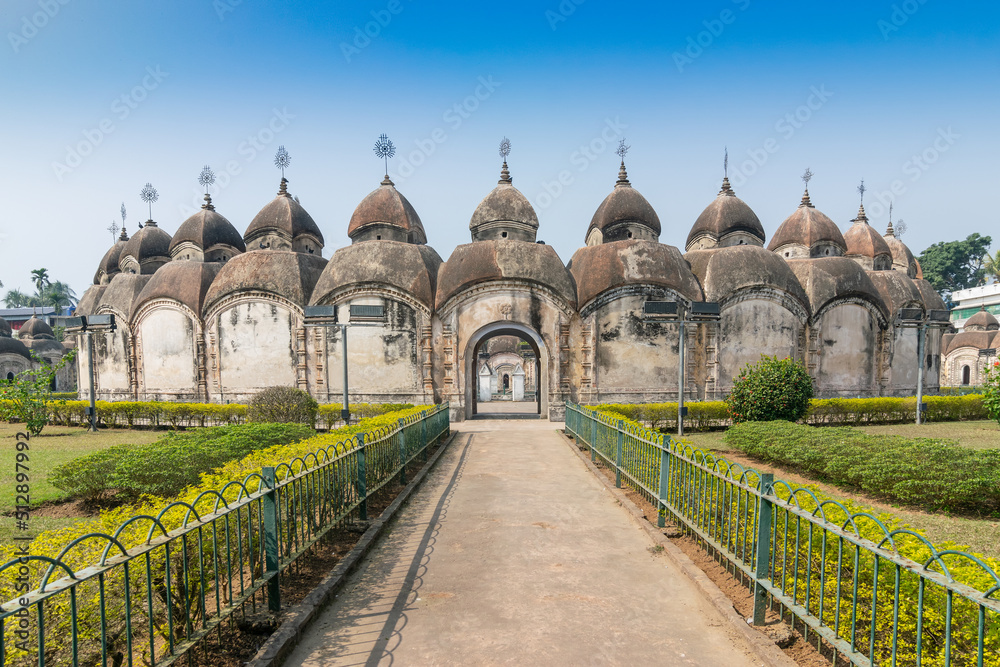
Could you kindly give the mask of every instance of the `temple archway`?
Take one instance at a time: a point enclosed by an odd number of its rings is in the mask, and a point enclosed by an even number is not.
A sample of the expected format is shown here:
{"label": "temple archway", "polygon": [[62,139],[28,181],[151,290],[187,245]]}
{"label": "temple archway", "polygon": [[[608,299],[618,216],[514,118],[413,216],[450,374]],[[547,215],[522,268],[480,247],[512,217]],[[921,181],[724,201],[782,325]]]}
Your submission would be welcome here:
{"label": "temple archway", "polygon": [[[491,405],[490,414],[509,416],[503,409],[504,405],[511,405],[510,414],[521,414],[542,415],[548,412],[548,352],[540,335],[531,329],[512,322],[498,322],[483,327],[472,336],[466,349],[465,368],[465,391],[466,419],[480,413],[481,388],[485,391],[487,382],[491,381],[492,373],[482,373],[487,361],[483,354],[488,348],[490,341],[502,337],[512,337],[524,343],[519,353],[522,360],[520,380],[517,368],[512,368],[496,375],[495,382],[499,388],[509,387],[509,393],[499,394],[496,409]],[[514,391],[518,383],[523,383],[519,390],[524,393],[514,402]],[[533,406],[531,410],[522,409],[529,405]]]}

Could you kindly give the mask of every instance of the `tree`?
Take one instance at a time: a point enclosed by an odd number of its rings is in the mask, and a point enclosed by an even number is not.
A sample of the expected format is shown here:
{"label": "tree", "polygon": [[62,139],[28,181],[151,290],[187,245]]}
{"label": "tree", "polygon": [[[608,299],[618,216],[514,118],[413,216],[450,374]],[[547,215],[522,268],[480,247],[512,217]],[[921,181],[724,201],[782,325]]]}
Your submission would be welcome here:
{"label": "tree", "polygon": [[41,296],[50,282],[47,269],[43,268],[31,270],[32,277],[32,281],[35,285],[37,294]]}
{"label": "tree", "polygon": [[33,359],[39,368],[22,371],[13,380],[0,382],[0,419],[10,422],[24,422],[30,434],[37,437],[49,420],[48,403],[51,399],[52,392],[51,388],[53,380],[61,369],[73,362],[77,350],[71,350],[54,365],[32,354]]}
{"label": "tree", "polygon": [[735,424],[748,421],[766,421],[779,420],[796,421],[805,415],[814,392],[812,380],[803,364],[788,358],[783,359],[762,355],[758,363],[747,363],[740,371],[738,377],[734,378],[732,391],[725,400],[729,414]]}
{"label": "tree", "polygon": [[983,259],[983,268],[986,277],[991,278],[996,282],[1000,282],[1000,249],[994,254],[986,254]]}
{"label": "tree", "polygon": [[43,305],[54,307],[57,312],[61,312],[64,306],[72,306],[77,303],[76,292],[67,284],[60,281],[55,281],[48,284],[40,297]]}
{"label": "tree", "polygon": [[18,289],[13,289],[8,291],[4,298],[5,305],[9,308],[15,308],[24,307],[29,304],[26,303],[30,297]]}
{"label": "tree", "polygon": [[983,265],[984,257],[992,242],[991,237],[973,233],[963,241],[940,242],[934,244],[923,251],[918,258],[924,277],[942,296],[945,301],[950,303],[951,292],[964,289],[983,283],[985,272]]}

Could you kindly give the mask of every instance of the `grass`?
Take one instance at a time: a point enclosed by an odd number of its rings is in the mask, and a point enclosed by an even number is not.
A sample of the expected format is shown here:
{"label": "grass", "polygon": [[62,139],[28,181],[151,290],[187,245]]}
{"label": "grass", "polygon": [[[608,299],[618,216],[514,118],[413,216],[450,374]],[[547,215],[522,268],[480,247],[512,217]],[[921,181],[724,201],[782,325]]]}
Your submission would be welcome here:
{"label": "grass", "polygon": [[[56,467],[80,456],[118,444],[142,444],[152,442],[161,437],[163,433],[151,430],[142,431],[109,429],[91,433],[83,427],[47,426],[39,436],[32,437],[29,442],[29,466],[31,507],[36,507],[42,503],[65,498],[64,492],[48,483],[47,478],[50,471]],[[0,424],[0,514],[12,512],[16,503],[16,460],[15,437],[17,432],[23,431],[23,424]],[[42,518],[32,519],[33,527],[42,528]],[[9,523],[9,519],[5,516],[0,523]]]}
{"label": "grass", "polygon": [[[925,534],[934,544],[948,541],[969,547],[973,551],[1000,559],[1000,522],[995,518],[979,518],[950,515],[946,513],[931,513],[902,506],[893,505],[864,494],[821,482],[783,467],[764,464],[747,458],[724,442],[725,431],[686,434],[684,439],[700,449],[716,452],[730,460],[763,472],[772,472],[777,477],[793,483],[814,485],[833,497],[845,498],[894,515]],[[874,434],[889,434],[913,437],[948,438],[957,440],[962,446],[979,449],[1000,448],[1000,427],[994,421],[971,421],[967,422],[939,422],[922,425],[904,424],[859,427],[862,431]]]}

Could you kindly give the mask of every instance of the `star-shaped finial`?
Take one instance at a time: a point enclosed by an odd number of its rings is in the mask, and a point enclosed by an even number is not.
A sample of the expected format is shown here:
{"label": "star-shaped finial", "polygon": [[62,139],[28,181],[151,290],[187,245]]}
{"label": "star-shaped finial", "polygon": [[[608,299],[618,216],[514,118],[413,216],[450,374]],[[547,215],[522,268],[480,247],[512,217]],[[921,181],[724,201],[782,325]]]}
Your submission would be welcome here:
{"label": "star-shaped finial", "polygon": [[387,160],[395,155],[395,148],[393,143],[387,136],[386,134],[382,134],[377,140],[373,149],[377,157],[384,159],[386,176],[388,178]]}
{"label": "star-shaped finial", "polygon": [[805,184],[807,190],[810,181],[814,175],[810,168],[807,167],[801,178]]}
{"label": "star-shaped finial", "polygon": [[511,147],[511,143],[508,138],[504,137],[501,142],[499,148],[499,153],[505,162],[507,157],[510,153]]}
{"label": "star-shaped finial", "polygon": [[274,162],[275,166],[281,169],[282,179],[284,179],[284,169],[290,165],[290,156],[284,146],[280,145],[275,155]]}
{"label": "star-shaped finial", "polygon": [[618,148],[616,150],[616,154],[619,155],[623,163],[625,157],[630,149],[630,146],[626,145],[626,141],[623,137],[619,142]]}
{"label": "star-shaped finial", "polygon": [[215,183],[216,177],[214,171],[207,165],[205,165],[199,176],[198,182],[205,187],[207,195],[209,186]]}
{"label": "star-shaped finial", "polygon": [[857,189],[861,197],[861,202],[863,205],[863,201],[864,195],[867,190],[866,186],[864,184],[864,179],[862,178],[860,184]]}

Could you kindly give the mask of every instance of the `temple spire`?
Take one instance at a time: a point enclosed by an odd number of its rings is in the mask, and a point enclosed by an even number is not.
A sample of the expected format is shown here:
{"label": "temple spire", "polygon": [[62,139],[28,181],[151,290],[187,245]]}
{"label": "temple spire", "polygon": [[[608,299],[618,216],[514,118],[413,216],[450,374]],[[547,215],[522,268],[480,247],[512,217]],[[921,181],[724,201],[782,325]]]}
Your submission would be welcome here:
{"label": "temple spire", "polygon": [[626,141],[624,137],[619,141],[619,145],[615,153],[620,156],[621,162],[618,179],[615,186],[630,186],[626,169],[624,159],[630,149],[630,146],[626,145]]}
{"label": "temple spire", "polygon": [[728,177],[728,148],[726,148],[724,155],[724,177],[719,195],[735,196],[735,194],[731,187]]}
{"label": "temple spire", "polygon": [[288,182],[284,174],[284,169],[290,165],[290,156],[284,146],[280,144],[274,158],[274,163],[281,171],[281,178],[278,195],[288,197],[289,195],[287,188]]}
{"label": "temple spire", "polygon": [[210,167],[209,165],[205,165],[199,176],[198,182],[205,187],[205,202],[202,206],[202,209],[209,210],[215,210],[211,198],[209,191],[209,187],[214,184],[216,179],[214,171]]}
{"label": "temple spire", "polygon": [[809,181],[813,178],[814,174],[808,166],[801,178],[805,184],[805,190],[799,207],[807,207],[814,208],[810,198],[808,189]]}
{"label": "temple spire", "polygon": [[885,236],[890,237],[895,237],[892,221],[893,204],[894,203],[890,202],[889,213],[889,219],[887,228]]}
{"label": "temple spire", "polygon": [[512,179],[509,172],[506,158],[510,153],[511,147],[511,143],[508,138],[504,137],[500,144],[499,153],[503,160],[500,181],[499,179],[498,184],[512,184]]}

